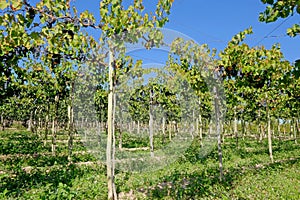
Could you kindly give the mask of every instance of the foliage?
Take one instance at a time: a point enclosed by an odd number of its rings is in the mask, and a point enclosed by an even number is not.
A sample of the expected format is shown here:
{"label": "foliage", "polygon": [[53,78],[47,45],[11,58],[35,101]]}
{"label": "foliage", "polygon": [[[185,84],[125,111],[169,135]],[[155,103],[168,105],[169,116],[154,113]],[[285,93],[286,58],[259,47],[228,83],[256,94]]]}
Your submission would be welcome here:
{"label": "foliage", "polygon": [[[295,14],[300,14],[300,1],[298,0],[284,0],[286,1],[280,0],[260,0],[265,4],[269,4],[264,12],[260,13],[259,19],[260,21],[268,23],[273,22],[279,19],[280,18],[286,18]],[[300,25],[295,23],[292,27],[287,30],[287,34],[292,37],[299,35],[300,31]]]}
{"label": "foliage", "polygon": [[[211,111],[213,110],[210,94],[215,83],[220,79],[225,89],[227,116],[223,130],[224,144],[225,182],[218,181],[216,161],[218,156],[215,150],[204,158],[201,153],[204,149],[196,134],[192,144],[180,159],[166,168],[149,174],[139,174],[116,171],[117,189],[119,193],[133,191],[142,198],[190,199],[195,198],[266,198],[275,199],[281,197],[292,199],[299,197],[299,175],[299,146],[296,141],[299,130],[299,105],[300,92],[299,60],[292,64],[285,60],[279,45],[273,45],[269,50],[264,47],[251,47],[244,43],[244,38],[253,31],[250,27],[234,36],[216,60],[215,51],[211,51],[206,44],[201,45],[178,38],[172,42],[169,58],[164,69],[173,76],[172,84],[164,82],[160,73],[146,85],[140,84],[129,94],[121,90],[131,90],[130,85],[121,85],[129,79],[136,80],[145,73],[141,68],[142,61],[133,59],[126,55],[126,43],[134,44],[142,41],[146,50],[163,45],[163,33],[158,29],[167,23],[173,0],[158,0],[155,12],[145,12],[142,0],[134,0],[132,4],[126,7],[123,1],[109,0],[102,0],[99,6],[100,16],[98,17],[88,11],[78,13],[71,0],[42,0],[33,5],[30,1],[6,0],[0,2],[0,105],[1,127],[7,128],[6,122],[33,125],[32,132],[21,130],[0,132],[0,198],[67,199],[105,199],[107,194],[104,163],[92,164],[98,160],[87,152],[84,144],[73,129],[71,124],[72,106],[77,105],[74,116],[78,121],[94,118],[102,124],[109,118],[107,107],[113,103],[107,96],[117,92],[119,99],[128,99],[129,113],[134,121],[139,121],[145,124],[149,119],[150,103],[164,108],[168,124],[172,121],[178,122],[183,116],[194,117],[193,107],[201,111],[195,114],[204,136],[210,132]],[[260,16],[261,21],[272,22],[280,18],[286,18],[299,11],[299,1],[293,0],[284,1],[262,0],[263,3],[271,5]],[[275,164],[267,163],[266,141],[262,138],[260,143],[246,137],[264,133],[265,122],[267,118],[272,122]],[[149,143],[146,137],[139,137],[125,130],[123,134],[123,148],[146,147]],[[230,125],[234,117],[238,117],[238,128],[243,130],[243,138],[238,147],[233,140],[225,137],[225,132],[231,133]],[[184,79],[197,95],[197,102],[184,101],[187,96],[181,95],[176,84]],[[155,147],[163,147],[167,144],[161,135],[154,135]],[[299,35],[300,25],[296,24],[287,31],[290,36]],[[100,34],[99,42],[85,31],[93,28]],[[51,143],[48,139],[50,120],[52,124],[52,134]],[[288,185],[279,191],[280,181],[284,181]],[[55,144],[57,156],[49,153]],[[247,129],[243,124],[245,120],[253,126]],[[70,163],[69,156],[73,149],[74,153]],[[259,187],[253,188],[253,179]],[[281,141],[282,138],[294,141]],[[253,121],[259,122],[253,125]]]}
{"label": "foliage", "polygon": [[[253,47],[251,48],[246,44],[242,42],[246,34],[252,33],[252,29],[247,29],[236,36],[229,42],[227,47],[220,54],[220,58],[219,65],[222,70],[223,81],[226,92],[227,105],[232,112],[236,106],[240,117],[246,115],[248,119],[254,120],[258,118],[258,112],[262,111],[267,103],[272,110],[273,115],[279,115],[285,108],[286,110],[285,104],[289,90],[290,73],[293,71],[293,66],[283,58],[279,45],[274,45],[269,51],[263,47]],[[229,113],[229,116],[233,116],[233,113]],[[265,99],[267,94],[269,99]]]}

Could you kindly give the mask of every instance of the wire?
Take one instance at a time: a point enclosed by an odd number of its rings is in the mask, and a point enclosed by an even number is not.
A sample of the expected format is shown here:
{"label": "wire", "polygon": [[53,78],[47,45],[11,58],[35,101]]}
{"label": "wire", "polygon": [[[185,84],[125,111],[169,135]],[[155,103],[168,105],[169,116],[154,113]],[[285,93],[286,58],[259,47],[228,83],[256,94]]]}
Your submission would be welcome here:
{"label": "wire", "polygon": [[256,46],[261,43],[264,39],[271,37],[270,35],[280,27],[293,16],[290,16],[287,18],[274,28],[265,36],[254,45],[255,46]]}

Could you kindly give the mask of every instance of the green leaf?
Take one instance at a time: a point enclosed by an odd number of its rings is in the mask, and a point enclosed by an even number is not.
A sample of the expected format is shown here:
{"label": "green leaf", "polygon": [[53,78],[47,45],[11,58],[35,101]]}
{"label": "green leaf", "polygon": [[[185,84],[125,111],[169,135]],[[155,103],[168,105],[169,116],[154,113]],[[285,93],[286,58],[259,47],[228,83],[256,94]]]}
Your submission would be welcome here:
{"label": "green leaf", "polygon": [[0,4],[0,9],[2,10],[6,9],[9,5],[9,3],[5,1],[1,1]]}
{"label": "green leaf", "polygon": [[300,34],[300,25],[298,24],[294,24],[292,28],[290,28],[287,30],[287,34],[292,37],[294,37],[299,34]]}
{"label": "green leaf", "polygon": [[296,9],[297,13],[300,14],[300,1],[299,4]]}
{"label": "green leaf", "polygon": [[32,32],[30,35],[32,39],[37,40],[40,38],[39,33],[35,32]]}
{"label": "green leaf", "polygon": [[22,6],[22,1],[20,0],[13,0],[11,1],[12,5],[11,3],[11,8],[14,10],[19,10]]}

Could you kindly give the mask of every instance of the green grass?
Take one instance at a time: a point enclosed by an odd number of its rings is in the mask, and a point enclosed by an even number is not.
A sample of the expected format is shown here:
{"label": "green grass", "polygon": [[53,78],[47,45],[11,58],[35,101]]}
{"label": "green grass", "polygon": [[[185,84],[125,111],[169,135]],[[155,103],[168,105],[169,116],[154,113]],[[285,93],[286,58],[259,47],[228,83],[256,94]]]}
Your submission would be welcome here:
{"label": "green grass", "polygon": [[244,176],[243,176],[238,180],[233,182],[233,186],[229,193],[231,197],[247,199],[300,199],[300,164],[299,160],[289,161],[280,164],[276,163],[268,166],[263,169],[250,171]]}
{"label": "green grass", "polygon": [[[234,139],[227,139],[223,147],[224,181],[219,181],[218,157],[216,147],[209,154],[204,157],[200,146],[197,140],[186,150],[184,155],[180,156],[177,161],[162,169],[145,172],[125,172],[116,170],[116,178],[117,192],[141,199],[300,199],[300,146],[291,141],[282,142],[273,140],[273,151],[275,162],[270,164],[266,139],[261,144],[254,140],[241,140],[237,149]],[[74,164],[68,164],[66,143],[58,143],[58,156],[51,156],[50,145],[43,146],[43,142],[34,135],[25,131],[8,131],[0,133],[1,141],[0,166],[0,199],[106,199],[106,170],[103,164],[81,165],[77,162],[97,161],[91,154],[85,153],[74,154],[73,159]],[[137,141],[125,134],[122,143],[127,147],[142,147],[148,143],[141,139]],[[85,149],[82,143],[78,142],[74,147],[75,151],[81,151]],[[31,166],[26,171],[23,167]],[[162,142],[156,139],[157,143]]]}

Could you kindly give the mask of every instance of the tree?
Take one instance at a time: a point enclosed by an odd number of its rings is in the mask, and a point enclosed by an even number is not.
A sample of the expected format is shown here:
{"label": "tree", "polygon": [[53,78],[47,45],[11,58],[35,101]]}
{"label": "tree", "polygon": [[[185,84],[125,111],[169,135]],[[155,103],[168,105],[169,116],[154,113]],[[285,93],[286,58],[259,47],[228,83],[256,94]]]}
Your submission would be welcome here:
{"label": "tree", "polygon": [[107,114],[108,120],[107,151],[107,169],[108,191],[108,199],[116,199],[116,189],[114,183],[114,145],[115,141],[114,130],[114,105],[116,105],[115,98],[115,89],[116,83],[114,78],[117,74],[120,68],[117,64],[119,59],[124,58],[125,50],[124,45],[126,42],[133,43],[137,42],[141,37],[145,38],[145,30],[148,35],[148,39],[146,39],[145,47],[148,49],[159,45],[162,38],[157,37],[162,34],[158,34],[157,30],[153,29],[155,27],[162,27],[168,20],[167,16],[170,12],[170,10],[173,0],[159,0],[157,4],[156,14],[151,16],[152,19],[149,18],[149,14],[143,14],[144,7],[141,0],[134,1],[134,4],[125,9],[121,1],[109,0],[100,2],[101,29],[103,33],[100,40],[101,40],[108,44],[109,58],[109,75],[108,79],[109,83],[108,106],[108,110]]}
{"label": "tree", "polygon": [[[265,11],[261,13],[260,12],[259,19],[260,21],[268,23],[273,22],[279,19],[280,18],[286,18],[291,16],[295,13],[300,14],[300,1],[298,0],[261,0],[261,2],[268,5]],[[292,37],[294,37],[300,34],[300,24],[294,24],[291,28],[287,29],[287,34]]]}
{"label": "tree", "polygon": [[[28,108],[30,117],[24,116],[25,120],[29,118],[29,125],[32,126],[32,120],[36,117],[37,109],[44,109],[47,113],[45,121],[47,135],[49,115],[52,117],[52,151],[55,156],[56,127],[59,114],[58,109],[63,108],[62,106],[66,101],[71,112],[72,103],[71,99],[72,83],[76,75],[74,66],[81,62],[88,49],[89,44],[87,42],[86,35],[79,31],[84,25],[84,21],[78,17],[76,9],[70,10],[71,5],[70,1],[39,1],[35,6],[31,5],[29,1],[16,1],[1,1],[1,8],[4,12],[0,17],[0,22],[3,27],[1,31],[1,61],[1,84],[5,85],[4,90],[0,93],[6,97],[1,99],[13,97],[21,100],[21,98],[31,100]],[[69,124],[69,149],[71,153],[72,130],[73,125]],[[46,106],[44,102],[50,102],[50,106]],[[15,88],[11,90],[13,85]],[[22,95],[19,91],[23,91]],[[71,119],[68,123],[72,123]],[[26,94],[26,89],[29,90]],[[66,113],[67,106],[64,113]]]}
{"label": "tree", "polygon": [[[196,106],[201,107],[202,103],[202,99],[205,105],[211,105],[211,115],[209,116],[210,122],[210,133],[212,138],[216,138],[218,142],[219,167],[220,173],[220,181],[224,180],[223,179],[223,163],[222,158],[221,135],[221,127],[225,113],[225,106],[224,101],[222,93],[223,93],[220,80],[222,79],[221,75],[221,71],[212,58],[215,54],[214,50],[211,56],[210,51],[206,45],[199,45],[192,41],[184,41],[180,38],[179,38],[172,42],[171,49],[170,64],[176,69],[181,72],[183,77],[186,77],[188,83],[194,90],[199,97],[199,105]],[[202,114],[198,112],[200,120]],[[210,91],[211,98],[207,95]],[[206,104],[210,100],[212,100],[210,104]],[[179,59],[174,59],[174,57],[179,57]],[[187,113],[187,114],[191,115],[191,112]],[[204,94],[207,97],[203,98]],[[195,105],[191,105],[192,107]],[[200,134],[200,138],[202,137]]]}
{"label": "tree", "polygon": [[[225,83],[227,82],[234,81],[235,82],[231,85],[234,89],[227,90],[227,97],[239,99],[235,97],[243,93],[242,100],[245,104],[244,109],[248,109],[251,112],[256,111],[255,117],[259,119],[264,119],[267,123],[268,142],[270,158],[273,163],[271,125],[271,117],[275,115],[276,108],[280,109],[281,102],[284,101],[286,92],[285,93],[284,88],[288,87],[289,82],[284,77],[289,76],[292,68],[289,62],[285,60],[278,45],[273,45],[271,49],[266,49],[263,47],[256,47],[250,48],[249,46],[242,42],[246,35],[252,33],[252,29],[248,29],[233,37],[224,51],[221,51],[219,64],[225,69],[223,74]],[[259,138],[262,139],[262,131]],[[233,102],[229,99],[228,102]],[[254,108],[256,110],[250,110]]]}
{"label": "tree", "polygon": [[[83,60],[94,60],[93,52],[98,48],[108,48],[107,52],[101,57],[102,61],[109,57],[109,63],[101,62],[102,66],[109,66],[108,75],[108,108],[107,115],[108,125],[107,158],[108,199],[117,199],[114,183],[113,157],[114,139],[114,124],[115,86],[119,77],[126,74],[126,67],[131,58],[125,56],[126,49],[124,43],[136,43],[142,37],[145,42],[145,48],[149,49],[161,45],[162,34],[156,28],[162,27],[168,20],[173,0],[158,0],[155,13],[145,13],[142,0],[136,0],[125,9],[123,1],[108,0],[100,2],[100,21],[97,25],[96,18],[88,10],[79,14],[75,8],[71,11],[72,3],[68,0],[60,0],[52,1],[44,0],[39,2],[34,6],[27,1],[12,0],[0,2],[0,9],[4,11],[0,18],[0,23],[3,28],[0,32],[0,38],[1,46],[0,50],[1,64],[0,83],[2,87],[0,91],[1,99],[1,115],[3,120],[4,102],[6,107],[9,98],[20,98],[20,88],[27,84],[28,88],[36,84],[46,83],[49,89],[34,87],[33,98],[44,104],[46,100],[51,103],[50,110],[46,109],[52,116],[53,152],[55,154],[56,125],[59,118],[60,108],[66,105],[64,113],[68,113],[69,132],[69,148],[71,152],[72,114],[73,84],[77,74],[76,69],[80,69],[80,65]],[[82,32],[87,28],[98,29],[101,35],[99,42]],[[28,62],[34,64],[32,68],[26,68],[24,64]],[[34,104],[33,109],[38,106]]]}

